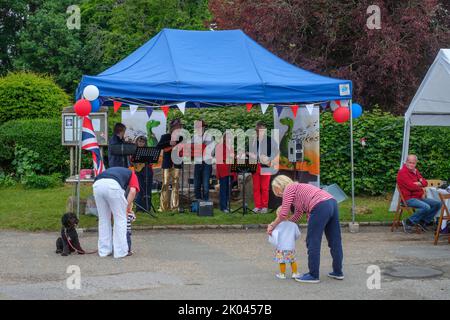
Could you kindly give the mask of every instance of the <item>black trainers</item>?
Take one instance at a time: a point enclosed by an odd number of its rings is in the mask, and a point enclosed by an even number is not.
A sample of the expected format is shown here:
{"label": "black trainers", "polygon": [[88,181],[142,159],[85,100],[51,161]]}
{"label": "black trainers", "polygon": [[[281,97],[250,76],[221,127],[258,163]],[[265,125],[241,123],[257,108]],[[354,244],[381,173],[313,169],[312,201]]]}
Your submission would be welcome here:
{"label": "black trainers", "polygon": [[404,232],[407,233],[412,233],[413,231],[412,225],[409,221],[408,219],[404,219],[406,220],[402,220],[402,224]]}

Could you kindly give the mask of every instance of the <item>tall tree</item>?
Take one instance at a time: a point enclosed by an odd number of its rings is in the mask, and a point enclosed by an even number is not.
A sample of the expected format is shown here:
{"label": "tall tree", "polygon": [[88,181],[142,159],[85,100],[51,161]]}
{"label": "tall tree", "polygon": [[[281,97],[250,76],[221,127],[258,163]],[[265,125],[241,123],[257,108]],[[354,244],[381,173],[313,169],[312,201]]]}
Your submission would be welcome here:
{"label": "tall tree", "polygon": [[20,41],[18,45],[19,52],[18,56],[14,59],[14,65],[16,69],[23,70],[30,70],[35,72],[53,75],[57,83],[69,91],[73,90],[83,71],[82,64],[82,55],[83,45],[80,30],[67,28],[67,21],[70,15],[66,13],[67,8],[78,2],[73,0],[46,0],[38,10],[33,14],[29,16],[25,26],[19,33]]}
{"label": "tall tree", "polygon": [[[45,0],[42,6],[31,16],[19,33],[20,41],[18,45],[19,53],[14,62],[15,68],[50,74],[54,76],[59,85],[63,86],[68,92],[72,93],[80,79],[82,74],[96,74],[121,60],[165,27],[185,29],[203,29],[205,21],[210,19],[207,0]],[[81,30],[71,30],[67,28],[66,22],[69,17],[66,11],[69,5],[80,5],[81,13]]]}
{"label": "tall tree", "polygon": [[366,24],[368,18],[367,9],[374,2],[370,0],[353,1],[335,0],[210,0],[210,9],[214,17],[214,21],[220,29],[240,28],[271,51],[294,64],[319,73],[353,80],[355,99],[368,107],[378,104],[385,110],[401,113],[410,101],[417,87],[440,47],[448,47],[450,43],[450,16],[444,1],[432,0],[412,0],[408,1],[382,0],[376,2],[381,11],[381,29],[370,30]]}
{"label": "tall tree", "polygon": [[41,3],[41,0],[33,0],[29,1],[21,0],[0,0],[0,74],[4,74],[12,68],[12,61],[17,52],[17,46],[19,39],[18,34],[25,24],[29,15],[33,13]]}

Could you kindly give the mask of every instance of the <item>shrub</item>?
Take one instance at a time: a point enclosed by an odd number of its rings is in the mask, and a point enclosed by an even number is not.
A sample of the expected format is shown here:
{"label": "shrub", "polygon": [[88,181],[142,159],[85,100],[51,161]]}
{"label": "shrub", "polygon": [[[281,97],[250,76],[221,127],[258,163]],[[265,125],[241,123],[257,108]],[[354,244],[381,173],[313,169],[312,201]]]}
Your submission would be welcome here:
{"label": "shrub", "polygon": [[[354,153],[355,175],[355,193],[361,195],[376,195],[390,193],[395,189],[396,177],[400,164],[402,148],[404,118],[385,113],[376,108],[373,112],[366,112],[361,118],[354,120]],[[323,112],[321,116],[321,136],[320,140],[321,152],[321,184],[337,183],[345,192],[350,193],[351,189],[350,146],[350,140],[349,123],[341,124],[334,122],[331,112]],[[418,168],[426,178],[450,179],[450,162],[448,158],[450,147],[449,143],[442,143],[450,134],[450,128],[430,127],[412,127],[410,141],[410,153],[416,154],[419,159]],[[362,146],[360,138],[365,138],[367,146]]]}
{"label": "shrub", "polygon": [[67,176],[69,165],[69,153],[68,148],[61,146],[61,120],[58,118],[56,119],[15,120],[7,122],[0,127],[0,162],[5,169],[9,167],[9,171],[12,171],[11,165],[14,160],[14,154],[15,146],[21,146],[39,154],[39,158],[34,162],[41,167],[38,173],[49,174],[57,172]]}
{"label": "shrub", "polygon": [[62,178],[61,174],[55,173],[56,174],[48,175],[42,175],[32,174],[26,177],[22,182],[22,183],[26,188],[41,189],[54,188],[60,186],[62,182]]}
{"label": "shrub", "polygon": [[39,158],[39,154],[36,152],[27,148],[17,145],[16,144],[14,152],[14,159],[11,164],[15,167],[16,174],[19,179],[23,178],[41,171],[41,166],[37,162]]}
{"label": "shrub", "polygon": [[12,175],[5,174],[4,172],[0,172],[0,188],[6,188],[11,187],[16,185],[16,182],[12,176]]}
{"label": "shrub", "polygon": [[0,79],[0,124],[4,123],[11,120],[20,119],[55,118],[60,116],[62,108],[68,106],[70,102],[68,95],[54,82],[52,78],[31,73],[19,72],[21,73],[12,73]]}

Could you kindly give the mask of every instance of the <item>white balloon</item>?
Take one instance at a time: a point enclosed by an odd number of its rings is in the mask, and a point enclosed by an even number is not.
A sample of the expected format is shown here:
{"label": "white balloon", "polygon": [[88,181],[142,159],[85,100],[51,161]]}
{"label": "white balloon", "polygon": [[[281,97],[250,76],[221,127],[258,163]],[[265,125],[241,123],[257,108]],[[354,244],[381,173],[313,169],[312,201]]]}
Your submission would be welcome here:
{"label": "white balloon", "polygon": [[99,90],[96,86],[92,85],[89,85],[84,89],[83,94],[86,99],[90,101],[92,101],[96,100],[99,96]]}

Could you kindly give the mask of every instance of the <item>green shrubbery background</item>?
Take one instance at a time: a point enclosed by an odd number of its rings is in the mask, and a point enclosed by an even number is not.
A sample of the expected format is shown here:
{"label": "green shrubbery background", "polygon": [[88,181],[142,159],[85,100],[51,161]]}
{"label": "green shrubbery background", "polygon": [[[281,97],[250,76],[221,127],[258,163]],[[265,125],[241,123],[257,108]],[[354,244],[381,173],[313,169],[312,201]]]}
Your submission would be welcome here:
{"label": "green shrubbery background", "polygon": [[62,108],[67,107],[70,103],[69,97],[54,81],[51,77],[33,74],[33,73],[20,72],[18,73],[12,73],[4,77],[0,78],[0,124],[4,123],[11,120],[20,119],[53,118],[60,117]]}
{"label": "green shrubbery background", "polygon": [[[69,174],[69,150],[61,145],[61,109],[69,104],[69,98],[50,78],[27,73],[19,73],[0,78],[0,186],[10,186],[14,180],[22,180],[15,161],[17,149],[24,148],[34,153],[32,164],[36,175],[29,175],[22,183],[29,181],[29,187],[53,186],[58,179],[57,173],[64,177]],[[388,193],[393,191],[401,154],[403,134],[403,118],[384,113],[375,108],[372,112],[367,112],[354,121],[355,190],[357,195],[376,195]],[[334,121],[330,111],[321,113],[321,184],[338,183],[346,192],[350,192],[350,146],[349,123],[339,124]],[[450,180],[450,128],[434,127],[414,127],[411,131],[410,152],[419,155],[419,168],[425,177]],[[273,111],[270,107],[264,116],[257,105],[248,113],[245,106],[238,107],[188,109],[184,115],[176,109],[171,109],[168,121],[176,117],[182,118],[186,129],[192,131],[195,120],[204,119],[209,127],[221,130],[241,128],[245,130],[253,127],[259,119],[266,123],[269,129],[273,128]],[[120,112],[115,114],[111,112],[108,120],[111,133],[115,122],[120,121]],[[90,153],[84,153],[83,158],[83,167],[92,166]],[[360,142],[361,137],[367,141],[364,148]],[[41,177],[46,174],[51,177]]]}

